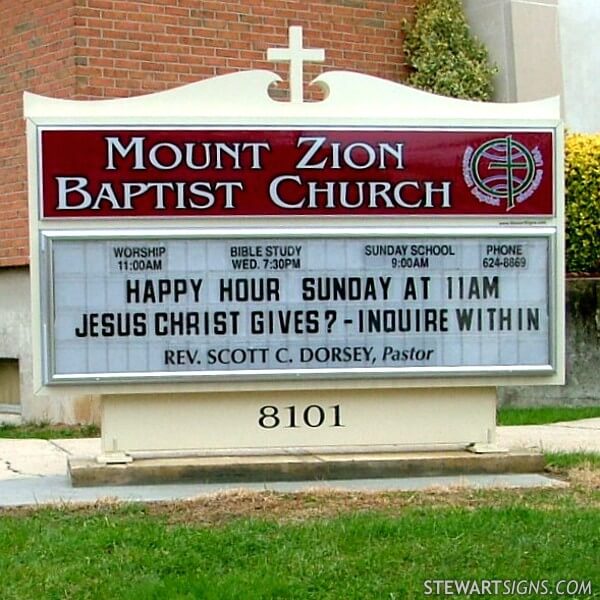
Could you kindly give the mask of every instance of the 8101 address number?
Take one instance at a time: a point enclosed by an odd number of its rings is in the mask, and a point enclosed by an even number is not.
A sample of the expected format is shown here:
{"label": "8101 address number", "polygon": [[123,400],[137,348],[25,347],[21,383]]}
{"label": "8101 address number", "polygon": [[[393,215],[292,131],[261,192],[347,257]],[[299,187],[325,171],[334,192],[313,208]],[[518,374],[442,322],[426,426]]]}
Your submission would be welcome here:
{"label": "8101 address number", "polygon": [[307,427],[311,428],[328,427],[344,427],[342,420],[341,409],[340,405],[336,405],[325,407],[315,404],[311,404],[302,409],[295,406],[288,406],[281,409],[274,405],[267,405],[260,407],[258,422],[259,427],[266,429]]}

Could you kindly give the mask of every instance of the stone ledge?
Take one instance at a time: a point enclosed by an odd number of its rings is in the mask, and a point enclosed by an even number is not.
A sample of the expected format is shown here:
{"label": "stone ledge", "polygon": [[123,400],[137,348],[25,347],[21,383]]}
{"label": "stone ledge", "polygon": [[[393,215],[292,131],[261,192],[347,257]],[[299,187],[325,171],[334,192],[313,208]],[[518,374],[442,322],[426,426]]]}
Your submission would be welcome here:
{"label": "stone ledge", "polygon": [[73,487],[92,487],[96,486],[185,483],[246,483],[255,482],[390,478],[395,477],[485,474],[534,473],[543,471],[545,464],[544,456],[539,452],[532,450],[512,450],[506,453],[476,455],[466,451],[451,451],[407,453],[347,454],[317,454],[301,456],[243,456],[180,458],[139,459],[127,464],[100,464],[93,458],[68,457],[68,469]]}

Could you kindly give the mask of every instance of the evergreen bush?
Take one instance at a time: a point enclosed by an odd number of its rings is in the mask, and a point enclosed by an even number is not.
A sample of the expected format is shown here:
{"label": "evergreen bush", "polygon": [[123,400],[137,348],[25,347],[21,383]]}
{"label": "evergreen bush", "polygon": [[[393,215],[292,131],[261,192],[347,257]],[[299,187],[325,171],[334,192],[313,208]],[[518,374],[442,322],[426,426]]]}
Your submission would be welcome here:
{"label": "evergreen bush", "polygon": [[418,0],[413,21],[404,21],[403,30],[405,34],[404,51],[409,65],[413,70],[407,80],[410,85],[429,92],[457,98],[476,100],[489,100],[493,91],[492,79],[497,70],[489,61],[487,51],[483,44],[473,37],[466,20],[460,0]]}

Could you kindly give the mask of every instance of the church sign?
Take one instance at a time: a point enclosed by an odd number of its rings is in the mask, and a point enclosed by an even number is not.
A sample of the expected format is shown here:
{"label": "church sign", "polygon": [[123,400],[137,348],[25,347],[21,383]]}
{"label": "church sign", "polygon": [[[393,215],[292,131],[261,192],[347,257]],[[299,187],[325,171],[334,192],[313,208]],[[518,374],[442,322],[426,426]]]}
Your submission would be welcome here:
{"label": "church sign", "polygon": [[268,60],[290,62],[290,101],[274,101],[267,91],[280,77],[266,69],[234,73],[147,96],[97,101],[62,100],[24,94],[28,136],[34,385],[37,392],[52,396],[92,394],[102,397],[102,462],[117,463],[158,456],[281,454],[299,461],[298,453],[309,453],[309,462],[324,453],[470,448],[478,452],[498,451],[495,442],[496,385],[564,384],[564,259],[563,134],[558,99],[512,105],[443,98],[360,73],[328,71],[312,82],[325,90],[321,101],[303,102],[302,62],[323,60],[323,51],[303,48],[301,27],[290,27],[290,47],[268,50]]}
{"label": "church sign", "polygon": [[[85,103],[25,96],[29,128],[34,286],[38,380],[40,387],[76,384],[124,390],[129,383],[160,382],[175,390],[190,383],[290,382],[299,387],[347,379],[363,387],[376,380],[388,385],[460,385],[561,382],[563,378],[563,266],[561,129],[553,101],[515,107],[444,99],[359,74],[329,72],[319,79],[330,95],[321,102],[303,103],[296,54],[292,57],[291,102],[274,102],[264,92],[275,76],[265,71],[232,74],[149,97]],[[236,100],[239,87],[245,87],[246,105]]]}

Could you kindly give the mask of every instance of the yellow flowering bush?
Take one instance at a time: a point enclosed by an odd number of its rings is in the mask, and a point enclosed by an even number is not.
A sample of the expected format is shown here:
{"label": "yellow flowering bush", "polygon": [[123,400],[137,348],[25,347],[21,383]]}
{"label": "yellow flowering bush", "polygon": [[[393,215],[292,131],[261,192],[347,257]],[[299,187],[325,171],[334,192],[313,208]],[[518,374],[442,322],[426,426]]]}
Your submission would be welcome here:
{"label": "yellow flowering bush", "polygon": [[565,145],[565,192],[566,214],[566,266],[568,272],[587,272],[600,273],[600,134],[571,134],[566,136]]}

